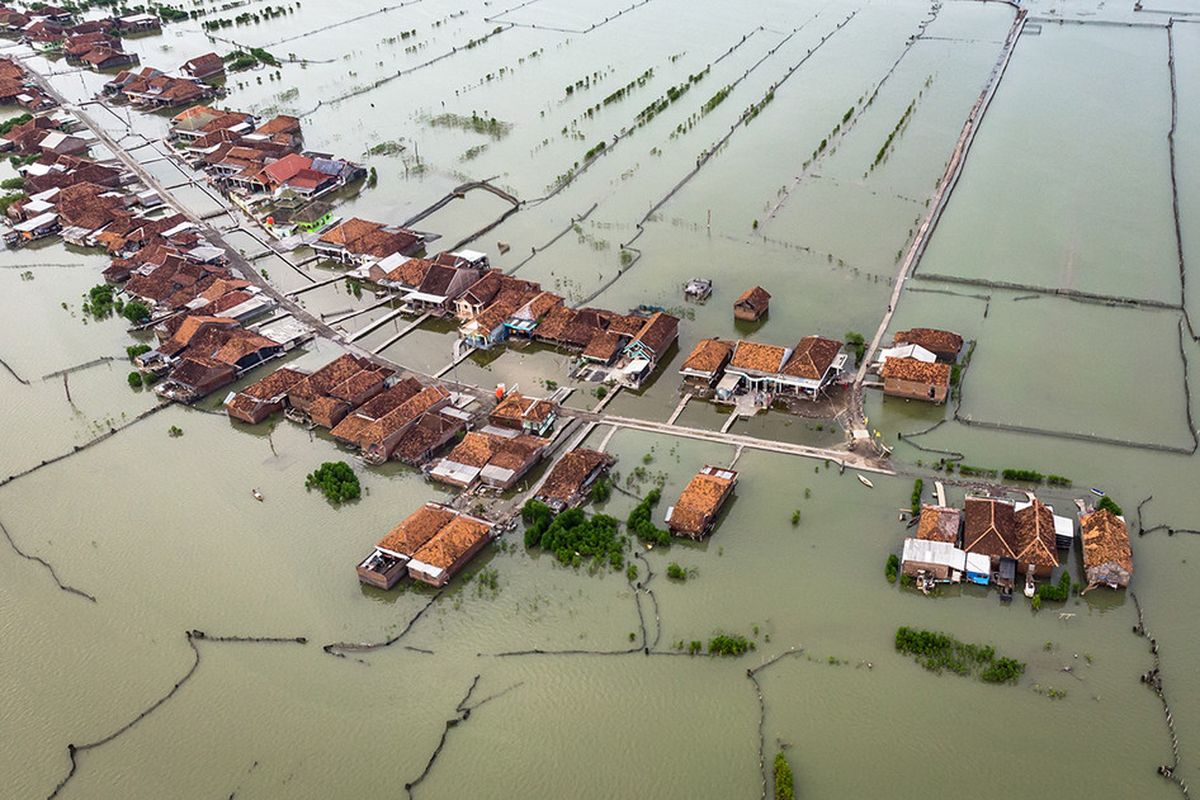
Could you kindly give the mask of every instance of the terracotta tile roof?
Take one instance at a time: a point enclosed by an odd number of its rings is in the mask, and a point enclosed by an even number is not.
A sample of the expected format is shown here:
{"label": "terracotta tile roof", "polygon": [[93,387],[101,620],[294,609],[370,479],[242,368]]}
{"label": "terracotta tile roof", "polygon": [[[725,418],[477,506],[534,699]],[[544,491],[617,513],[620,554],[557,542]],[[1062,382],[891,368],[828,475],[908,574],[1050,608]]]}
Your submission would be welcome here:
{"label": "terracotta tile roof", "polygon": [[494,301],[485,308],[477,315],[475,322],[480,330],[487,332],[494,330],[498,327],[529,299],[528,293],[517,289],[509,289],[505,288],[499,293]]}
{"label": "terracotta tile roof", "polygon": [[266,165],[262,170],[266,177],[277,183],[284,183],[303,171],[311,168],[312,159],[296,153],[291,153]]}
{"label": "terracotta tile roof", "polygon": [[674,529],[693,534],[702,534],[717,511],[734,484],[734,479],[729,479],[702,471],[691,479],[674,506],[669,525]]}
{"label": "terracotta tile roof", "polygon": [[963,338],[958,334],[943,330],[927,328],[915,328],[895,333],[893,345],[912,344],[917,344],[934,353],[951,354],[957,354],[963,346]]}
{"label": "terracotta tile roof", "polygon": [[351,402],[357,402],[358,396],[373,389],[383,383],[388,374],[375,368],[361,370],[342,382],[328,390],[329,395]]}
{"label": "terracotta tile roof", "polygon": [[344,409],[348,409],[348,405],[345,401],[329,396],[321,396],[312,401],[309,405],[308,410],[309,415],[313,422],[331,428],[338,423],[338,412]]}
{"label": "terracotta tile roof", "polygon": [[1053,515],[1049,508],[1035,499],[1031,505],[1015,513],[1018,568],[1023,569],[1030,564],[1040,567],[1056,567],[1060,564],[1057,552]]}
{"label": "terracotta tile roof", "polygon": [[299,131],[301,126],[300,121],[297,117],[286,115],[277,115],[256,129],[256,133],[269,136],[281,133],[294,133]]}
{"label": "terracotta tile roof", "polygon": [[260,380],[244,388],[239,394],[258,400],[265,400],[285,394],[289,389],[305,377],[304,373],[291,368],[283,367]]}
{"label": "terracotta tile roof", "polygon": [[335,386],[342,383],[362,370],[372,366],[368,360],[347,353],[340,356],[310,375],[308,381],[317,393],[327,393]]}
{"label": "terracotta tile roof", "polygon": [[416,379],[409,377],[401,380],[397,383],[364,403],[356,410],[355,414],[372,420],[380,418],[414,396],[421,391],[421,384]]}
{"label": "terracotta tile roof", "polygon": [[563,298],[553,293],[543,291],[536,295],[515,313],[522,317],[537,321],[542,319],[554,308],[562,304]]}
{"label": "terracotta tile roof", "polygon": [[736,343],[729,366],[734,368],[772,374],[779,372],[783,364],[784,359],[787,354],[786,348],[772,345],[742,340]]}
{"label": "terracotta tile roof", "polygon": [[461,442],[459,442],[447,456],[448,460],[456,463],[478,468],[485,466],[492,457],[494,444],[500,438],[476,431],[471,431],[466,434]]}
{"label": "terracotta tile roof", "polygon": [[502,419],[514,422],[522,422],[527,421],[540,423],[556,412],[556,405],[548,400],[524,397],[519,393],[514,391],[509,393],[491,412],[489,416],[494,419]]}
{"label": "terracotta tile roof", "polygon": [[[456,269],[434,263],[426,273],[417,290],[424,294],[439,296],[446,296],[457,273]],[[388,254],[396,251],[388,250]],[[384,249],[389,249],[385,245]]]}
{"label": "terracotta tile roof", "polygon": [[176,367],[170,372],[170,379],[186,386],[197,388],[212,380],[214,376],[228,372],[228,378],[232,380],[232,368],[228,365],[207,357],[199,356],[189,356],[182,359]]}
{"label": "terracotta tile roof", "polygon": [[625,315],[594,309],[583,309],[598,314],[606,325],[608,330],[627,335],[632,337],[637,335],[645,323],[645,319],[634,315]]}
{"label": "terracotta tile roof", "polygon": [[965,505],[964,551],[984,554],[994,558],[1006,557],[1016,559],[1017,547],[1015,512],[1011,503],[985,498],[967,498]]}
{"label": "terracotta tile roof", "polygon": [[453,566],[458,559],[488,537],[491,529],[489,523],[459,514],[424,545],[412,555],[415,560],[446,570]]}
{"label": "terracotta tile roof", "polygon": [[166,344],[176,352],[190,345],[195,337],[206,328],[212,327],[233,328],[238,326],[237,321],[227,317],[203,315],[192,315],[183,319],[179,326]]}
{"label": "terracotta tile roof", "polygon": [[610,331],[596,331],[582,352],[582,356],[604,363],[612,361],[628,339],[626,336]]}
{"label": "terracotta tile roof", "polygon": [[410,556],[426,543],[456,516],[456,512],[434,503],[426,503],[395,527],[378,542],[377,547],[406,556]]}
{"label": "terracotta tile roof", "polygon": [[576,316],[576,312],[565,306],[556,306],[541,321],[535,333],[536,338],[552,341],[558,341],[567,327]]}
{"label": "terracotta tile roof", "polygon": [[329,230],[320,237],[319,241],[331,244],[346,246],[378,228],[383,227],[382,223],[373,222],[357,218],[352,218]]}
{"label": "terracotta tile roof", "polygon": [[733,350],[733,343],[717,338],[709,338],[699,341],[682,365],[681,369],[710,374],[714,373],[722,367],[729,358]]}
{"label": "terracotta tile roof", "polygon": [[880,373],[885,379],[892,378],[936,386],[949,386],[951,370],[950,365],[943,362],[926,363],[914,358],[899,358],[894,357],[886,359]]}
{"label": "terracotta tile roof", "polygon": [[359,440],[364,448],[373,443],[381,443],[388,437],[415,421],[419,416],[438,404],[449,399],[449,392],[441,386],[431,386],[424,389],[372,423],[363,431]]}
{"label": "terracotta tile roof", "polygon": [[347,415],[331,429],[330,435],[334,438],[362,447],[364,443],[363,434],[375,421],[355,413]]}
{"label": "terracotta tile roof", "polygon": [[1083,560],[1085,569],[1096,567],[1114,561],[1131,574],[1133,570],[1132,552],[1126,523],[1106,508],[1082,516],[1080,521],[1083,547]]}
{"label": "terracotta tile roof", "polygon": [[742,293],[733,305],[736,307],[741,306],[754,311],[759,312],[767,307],[771,298],[771,294],[760,286],[756,286]]}
{"label": "terracotta tile roof", "polygon": [[581,490],[583,482],[601,465],[609,463],[609,458],[604,452],[582,448],[576,448],[563,456],[555,465],[543,483],[538,493],[540,496],[567,503]]}
{"label": "terracotta tile roof", "polygon": [[504,282],[502,273],[497,270],[487,270],[482,277],[470,286],[464,294],[463,299],[475,305],[481,305],[490,302],[500,290]]}
{"label": "terracotta tile roof", "polygon": [[809,336],[802,338],[781,370],[783,374],[812,380],[821,380],[841,350],[843,343],[818,336]]}
{"label": "terracotta tile roof", "polygon": [[407,287],[419,287],[434,264],[431,260],[420,258],[410,258],[385,274],[387,280],[397,282]]}
{"label": "terracotta tile roof", "polygon": [[960,529],[961,512],[957,509],[932,505],[923,505],[921,509],[920,518],[917,530],[917,538],[921,539],[957,543]]}
{"label": "terracotta tile roof", "polygon": [[592,340],[597,333],[605,330],[604,319],[599,312],[593,309],[580,309],[575,311],[563,330],[558,336],[558,340],[564,344],[576,347],[586,347]]}
{"label": "terracotta tile roof", "polygon": [[643,326],[633,338],[633,343],[642,343],[658,357],[664,353],[677,336],[679,319],[665,312],[655,312],[646,321]]}
{"label": "terracotta tile roof", "polygon": [[[246,288],[250,286],[249,282],[241,279],[225,278],[219,278],[204,291],[200,296],[209,301],[213,301],[230,292]],[[156,254],[165,255],[167,251],[160,246],[156,246]],[[140,252],[137,257],[145,259]],[[148,263],[144,259],[142,263]]]}
{"label": "terracotta tile roof", "polygon": [[212,357],[218,361],[235,366],[238,361],[247,356],[260,351],[280,347],[277,343],[262,336],[240,328],[236,328],[227,332],[228,340]]}
{"label": "terracotta tile roof", "polygon": [[209,52],[192,58],[185,62],[184,67],[193,74],[201,77],[211,75],[224,70],[224,63],[220,56],[213,52]]}
{"label": "terracotta tile roof", "polygon": [[464,421],[447,417],[437,412],[428,412],[421,415],[408,431],[407,430],[393,453],[393,458],[408,463],[413,463],[421,459],[429,452],[466,426]]}

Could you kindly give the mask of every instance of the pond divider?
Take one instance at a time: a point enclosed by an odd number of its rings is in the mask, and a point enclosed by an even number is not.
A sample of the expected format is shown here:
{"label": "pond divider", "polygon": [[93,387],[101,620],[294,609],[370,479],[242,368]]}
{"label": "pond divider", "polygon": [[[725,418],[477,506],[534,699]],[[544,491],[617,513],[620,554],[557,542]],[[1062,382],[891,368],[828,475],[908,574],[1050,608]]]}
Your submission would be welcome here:
{"label": "pond divider", "polygon": [[1146,505],[1153,499],[1153,495],[1150,495],[1137,504],[1137,519],[1138,535],[1142,536],[1148,533],[1153,533],[1162,530],[1167,531],[1168,535],[1172,536],[1176,533],[1200,534],[1200,530],[1187,528],[1179,528],[1163,523],[1147,528],[1143,525],[1142,509]]}
{"label": "pond divider", "polygon": [[610,22],[614,21],[623,15],[649,3],[652,0],[640,0],[610,16],[606,16],[602,22],[592,24],[587,28],[579,29],[526,23],[511,22],[500,18],[506,14],[530,4],[531,0],[514,8],[505,10],[492,17],[484,17],[486,23],[499,22],[513,26],[564,33],[583,35],[590,33]]}
{"label": "pond divider", "polygon": [[193,677],[200,665],[201,654],[196,641],[207,641],[225,643],[294,644],[304,645],[307,640],[303,637],[255,637],[233,636],[210,636],[200,630],[190,630],[185,633],[188,645],[194,654],[193,662],[184,674],[165,695],[155,701],[128,722],[100,739],[82,745],[68,744],[67,748],[70,765],[67,775],[59,782],[48,796],[48,800],[53,800],[76,774],[79,764],[79,758],[82,753],[96,749],[111,742],[127,732],[173,697]]}
{"label": "pond divider", "polygon": [[1137,615],[1137,623],[1133,628],[1133,632],[1150,643],[1150,650],[1153,657],[1153,668],[1140,677],[1141,682],[1153,690],[1161,703],[1173,753],[1172,763],[1160,765],[1157,769],[1158,774],[1169,780],[1179,788],[1185,800],[1191,800],[1188,785],[1176,773],[1180,765],[1179,743],[1171,711],[1164,693],[1158,644],[1156,639],[1150,635],[1145,625],[1142,606],[1137,596],[1133,591],[1128,591],[1129,597],[1133,600]]}
{"label": "pond divider", "polygon": [[128,422],[116,427],[111,427],[108,431],[81,445],[76,445],[72,450],[42,462],[21,472],[9,476],[0,481],[1,487],[46,467],[66,459],[104,441],[122,431],[172,405],[171,403],[161,403],[139,414]]}
{"label": "pond divider", "polygon": [[394,636],[382,641],[373,643],[359,643],[337,642],[324,645],[322,649],[326,653],[338,657],[345,658],[347,653],[357,653],[368,652],[392,646],[406,635],[442,595],[443,591],[439,590],[409,621],[401,631]]}
{"label": "pond divider", "polygon": [[7,362],[0,358],[0,366],[3,366],[5,370],[11,374],[18,382],[25,386],[29,386],[30,382],[17,373]]}
{"label": "pond divider", "polygon": [[25,553],[16,543],[6,527],[0,521],[0,529],[14,552],[23,559],[39,563],[48,571],[55,582],[61,590],[84,598],[94,603],[98,601],[94,596],[84,591],[65,583],[59,578],[55,569],[48,561],[38,556]]}
{"label": "pond divider", "polygon": [[516,683],[501,691],[480,700],[472,705],[468,704],[482,676],[477,673],[464,696],[455,707],[456,716],[445,721],[443,730],[438,744],[430,756],[422,772],[412,781],[405,783],[405,789],[410,799],[413,797],[413,789],[423,781],[428,775],[445,746],[448,735],[451,730],[469,719],[472,712],[489,702],[499,698],[523,685],[523,681]]}
{"label": "pond divider", "polygon": [[1057,288],[989,279],[961,277],[935,273],[921,272],[911,276],[916,280],[984,287],[994,289],[1030,292],[1040,295],[1056,296],[1071,300],[1111,306],[1179,311],[1183,310],[1182,305],[1160,300],[1111,295],[1066,288]]}
{"label": "pond divider", "polygon": [[102,356],[84,363],[73,366],[52,372],[42,376],[42,382],[52,378],[63,377],[71,373],[79,371],[95,366],[117,360],[115,356]]}
{"label": "pond divider", "polygon": [[802,647],[793,647],[778,654],[757,667],[746,671],[747,678],[753,683],[756,693],[760,710],[758,727],[759,741],[758,745],[759,759],[759,769],[762,781],[762,800],[767,800],[768,794],[768,774],[766,769],[765,746],[765,727],[766,703],[762,687],[757,675],[786,657],[802,655],[804,651]]}

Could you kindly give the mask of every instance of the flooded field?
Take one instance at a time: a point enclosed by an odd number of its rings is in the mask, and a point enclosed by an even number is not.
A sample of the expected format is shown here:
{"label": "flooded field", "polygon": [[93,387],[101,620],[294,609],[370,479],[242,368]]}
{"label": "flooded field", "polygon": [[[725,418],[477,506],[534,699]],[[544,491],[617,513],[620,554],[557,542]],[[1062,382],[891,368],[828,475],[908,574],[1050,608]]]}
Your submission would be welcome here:
{"label": "flooded field", "polygon": [[[268,4],[198,4],[204,15],[125,42],[146,64],[172,70],[199,53],[261,46],[283,63],[227,76],[225,107],[301,116],[306,148],[364,161],[379,181],[339,199],[335,213],[404,224],[461,186],[485,179],[517,198],[519,210],[479,237],[513,205],[492,192],[471,190],[413,222],[440,249],[465,241],[501,268],[583,306],[662,306],[681,317],[679,341],[649,384],[610,399],[605,414],[660,425],[679,407],[679,366],[699,339],[715,336],[794,346],[803,335],[872,334],[893,309],[886,331],[943,326],[976,343],[953,400],[937,407],[865,391],[870,434],[893,453],[869,489],[835,462],[696,438],[726,425],[729,409],[693,399],[674,423],[690,435],[598,423],[585,442],[616,456],[616,491],[593,509],[622,520],[653,485],[663,486],[656,522],[700,467],[736,463],[740,482],[711,539],[626,551],[636,571],[567,567],[508,532],[441,591],[407,581],[387,593],[358,583],[353,569],[383,534],[422,503],[454,496],[409,466],[366,467],[327,435],[277,418],[254,426],[229,421],[216,393],[193,407],[157,407],[153,393],[129,388],[126,346],[152,337],[84,314],[81,305],[108,258],[59,243],[0,252],[0,688],[5,733],[0,769],[12,798],[649,797],[770,797],[770,760],[786,752],[801,797],[927,797],[931,788],[1012,786],[1037,795],[1175,798],[1182,787],[1155,772],[1170,763],[1182,784],[1200,780],[1200,646],[1192,621],[1200,554],[1194,407],[1200,244],[1200,16],[1069,1],[1035,2],[921,261],[891,308],[899,267],[930,208],[969,114],[996,69],[1017,10],[1006,3],[844,0],[723,4],[659,0],[537,0],[509,5],[418,0],[382,7],[356,1],[297,5],[258,23],[231,20]],[[1074,485],[1038,490],[1063,515],[1097,486],[1121,502],[1135,535],[1133,592],[1094,591],[1039,610],[976,587],[949,587],[933,597],[884,581],[886,555],[900,550],[914,478],[946,478],[950,504],[961,504],[971,480],[932,469],[945,457],[984,469],[1027,468],[1069,477]],[[416,318],[338,280],[338,269],[305,248],[280,256],[229,214],[214,220],[269,284],[367,353],[468,386],[507,384],[537,397],[567,387],[566,413],[598,405],[597,384],[570,379],[572,354],[537,343],[476,352],[455,365],[455,325]],[[1028,663],[1015,686],[929,672],[893,647],[897,627],[943,631]],[[846,421],[769,412],[732,424],[732,435],[832,449],[847,440]],[[74,103],[86,102],[109,78],[6,44]],[[87,106],[87,112],[125,147],[163,137],[170,117]],[[303,485],[318,464],[351,461],[365,495],[337,509]],[[139,148],[152,174],[200,216],[223,208],[191,175]],[[689,644],[722,633],[745,635],[755,648],[738,659],[687,655]],[[1138,678],[1155,664],[1136,606],[1156,644],[1179,751],[1175,761],[1162,703]],[[754,325],[733,320],[732,300],[757,283],[773,294],[769,315]],[[309,370],[328,362],[345,346],[320,337],[285,363]],[[716,284],[707,304],[684,303],[680,285],[698,275]]]}

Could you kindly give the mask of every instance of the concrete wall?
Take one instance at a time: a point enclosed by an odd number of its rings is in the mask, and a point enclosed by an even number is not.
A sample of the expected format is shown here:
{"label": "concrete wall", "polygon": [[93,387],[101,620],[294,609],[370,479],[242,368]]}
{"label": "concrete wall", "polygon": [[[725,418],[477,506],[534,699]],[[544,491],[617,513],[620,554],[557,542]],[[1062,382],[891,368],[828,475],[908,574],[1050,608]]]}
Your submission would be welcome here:
{"label": "concrete wall", "polygon": [[[903,380],[895,378],[886,378],[884,384],[884,390],[887,395],[919,400],[941,404],[946,401],[948,387],[934,387],[929,384]],[[932,389],[933,395],[929,395]]]}

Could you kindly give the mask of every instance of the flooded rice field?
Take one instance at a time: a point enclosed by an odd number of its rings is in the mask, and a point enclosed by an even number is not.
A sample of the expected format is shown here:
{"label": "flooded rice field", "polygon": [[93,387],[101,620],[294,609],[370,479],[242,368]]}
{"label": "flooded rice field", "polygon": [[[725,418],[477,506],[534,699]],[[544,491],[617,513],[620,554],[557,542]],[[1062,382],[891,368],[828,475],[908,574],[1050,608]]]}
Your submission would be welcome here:
{"label": "flooded rice field", "polygon": [[[270,4],[196,3],[205,14],[125,42],[144,64],[169,69],[202,52],[262,47],[283,64],[228,75],[224,107],[301,116],[306,148],[363,161],[378,181],[338,200],[335,215],[405,223],[434,237],[431,252],[462,244],[578,306],[664,308],[681,317],[679,340],[651,382],[608,398],[594,382],[570,378],[573,355],[539,343],[476,352],[456,363],[454,324],[399,315],[392,303],[333,279],[340,273],[305,247],[281,255],[231,211],[212,221],[273,288],[334,329],[342,343],[320,336],[283,364],[314,370],[351,345],[413,370],[488,390],[500,382],[535,397],[570,388],[563,415],[603,406],[607,416],[664,424],[680,406],[678,367],[700,339],[716,336],[793,346],[801,336],[863,334],[922,326],[953,329],[974,345],[951,402],[938,407],[865,391],[869,434],[892,454],[870,489],[833,461],[698,437],[726,426],[730,409],[693,398],[674,422],[686,434],[597,423],[583,442],[616,456],[613,494],[592,509],[623,520],[653,486],[663,490],[656,523],[701,466],[736,464],[740,480],[710,539],[625,551],[636,572],[566,565],[507,532],[440,591],[408,580],[387,593],[358,583],[353,569],[382,535],[423,503],[456,497],[409,466],[367,467],[327,435],[276,417],[256,426],[228,420],[218,392],[189,408],[128,387],[126,346],[154,338],[81,309],[109,259],[99,252],[50,243],[0,253],[0,694],[6,738],[0,765],[12,798],[645,797],[771,797],[770,761],[785,752],[802,797],[927,797],[931,787],[1011,787],[1045,796],[1183,797],[1200,777],[1200,645],[1193,622],[1200,551],[1194,406],[1200,240],[1200,19],[1196,12],[1062,0],[1019,4],[1027,19],[921,259],[892,306],[899,268],[928,214],[969,114],[996,69],[1018,8],[1002,2],[804,0],[746,5],[653,0],[287,4],[259,23],[231,21]],[[1073,481],[1037,492],[1065,516],[1097,486],[1124,505],[1138,570],[1128,592],[1100,588],[1039,609],[976,586],[950,586],[930,597],[883,579],[886,556],[901,549],[914,477],[947,480],[948,504],[960,506],[974,480],[935,469],[946,458],[986,470],[1035,469]],[[898,626],[943,631],[1028,664],[1015,686],[927,671],[893,646]],[[848,440],[847,416],[812,418],[774,410],[732,423],[730,434],[833,451]],[[5,43],[73,103],[85,103],[110,79]],[[189,172],[136,147],[149,172],[199,217],[226,207]],[[125,148],[163,138],[170,116],[85,108]],[[322,461],[351,461],[364,495],[336,509],[303,484]],[[753,324],[733,320],[730,304],[754,283],[773,294],[769,315]],[[720,632],[745,636],[755,648],[736,659],[687,653]],[[696,275],[715,281],[707,304],[685,303],[680,285]],[[485,179],[517,200],[474,188],[435,208],[455,188]],[[1159,659],[1164,700],[1138,681]],[[1077,580],[1083,571],[1077,539],[1066,561]],[[266,376],[276,364],[246,374],[234,389]]]}

